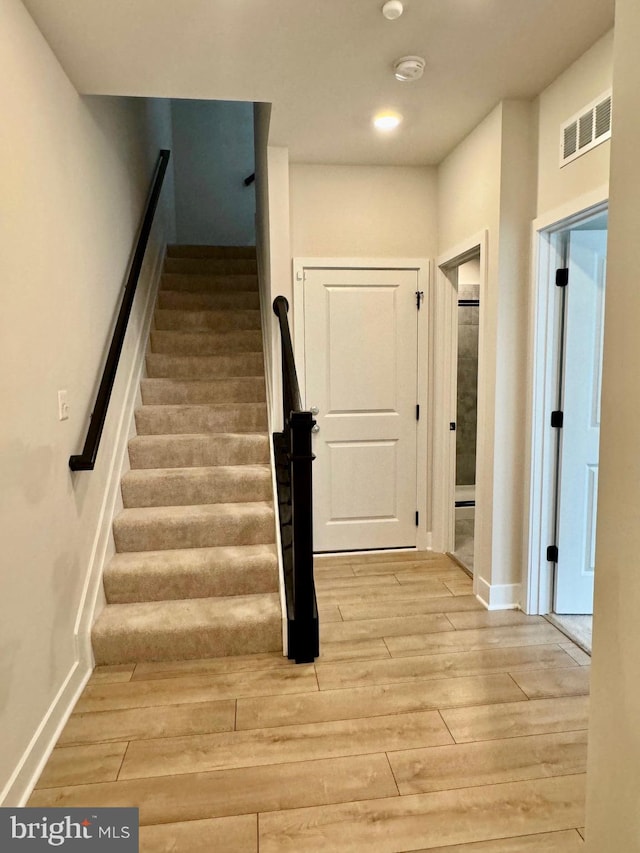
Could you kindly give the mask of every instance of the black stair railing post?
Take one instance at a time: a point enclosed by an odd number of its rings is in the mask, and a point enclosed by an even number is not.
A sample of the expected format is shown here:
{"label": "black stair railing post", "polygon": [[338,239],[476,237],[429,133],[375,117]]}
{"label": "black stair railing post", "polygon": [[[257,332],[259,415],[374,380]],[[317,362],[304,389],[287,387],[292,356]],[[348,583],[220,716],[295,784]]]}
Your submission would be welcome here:
{"label": "black stair railing post", "polygon": [[314,618],[313,545],[312,514],[312,458],[311,430],[315,423],[310,412],[291,412],[290,421],[291,426],[290,449],[291,481],[291,498],[294,509],[293,520],[294,605],[294,616],[296,627],[296,645],[295,658],[297,663],[312,662],[318,654],[317,624]]}
{"label": "black stair railing post", "polygon": [[274,446],[278,475],[278,495],[285,587],[286,592],[289,647],[287,655],[298,663],[310,663],[319,655],[319,630],[314,580],[313,561],[312,453],[312,428],[316,424],[310,411],[303,411],[287,315],[289,306],[285,297],[277,296],[272,308],[278,318],[281,334],[283,426],[281,433],[274,433]]}

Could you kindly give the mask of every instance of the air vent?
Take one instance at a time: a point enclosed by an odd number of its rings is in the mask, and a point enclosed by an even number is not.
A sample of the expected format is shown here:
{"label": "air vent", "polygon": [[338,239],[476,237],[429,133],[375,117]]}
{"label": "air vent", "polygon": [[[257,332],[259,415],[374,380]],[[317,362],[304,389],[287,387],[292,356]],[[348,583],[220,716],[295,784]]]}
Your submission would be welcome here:
{"label": "air vent", "polygon": [[591,150],[611,137],[612,105],[612,95],[610,91],[598,98],[562,125],[561,129],[560,150],[560,167],[564,166]]}

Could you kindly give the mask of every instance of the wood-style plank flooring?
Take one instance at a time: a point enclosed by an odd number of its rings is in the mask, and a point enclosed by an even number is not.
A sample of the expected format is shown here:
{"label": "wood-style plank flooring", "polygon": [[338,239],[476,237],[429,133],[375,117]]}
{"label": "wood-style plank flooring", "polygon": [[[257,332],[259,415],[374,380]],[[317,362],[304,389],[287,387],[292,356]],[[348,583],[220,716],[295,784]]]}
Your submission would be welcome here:
{"label": "wood-style plank flooring", "polygon": [[322,654],[316,665],[297,666],[278,655],[97,668],[83,693],[31,797],[30,806],[137,806],[140,810],[142,852],[247,853],[399,853],[404,850],[449,853],[571,853],[583,850],[589,658],[546,620],[512,611],[486,612],[474,598],[468,576],[444,555],[405,553],[318,558],[316,573],[321,622]]}

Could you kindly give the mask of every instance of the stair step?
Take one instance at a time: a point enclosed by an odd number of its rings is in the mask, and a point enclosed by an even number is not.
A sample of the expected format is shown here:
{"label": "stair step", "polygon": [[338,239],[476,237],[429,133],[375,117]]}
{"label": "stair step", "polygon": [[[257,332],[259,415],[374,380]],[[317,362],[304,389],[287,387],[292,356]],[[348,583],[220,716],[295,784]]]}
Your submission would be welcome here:
{"label": "stair step", "polygon": [[146,359],[147,375],[152,378],[193,379],[218,379],[248,376],[257,377],[264,381],[264,363],[262,353],[243,353],[228,355],[190,356],[181,356],[162,353],[147,353]]}
{"label": "stair step", "polygon": [[159,292],[158,307],[162,309],[194,310],[203,309],[207,310],[240,309],[260,309],[260,299],[257,291],[230,291],[208,292],[204,291],[194,292],[175,290],[162,290]]}
{"label": "stair step", "polygon": [[207,433],[234,433],[267,431],[267,416],[265,403],[235,403],[231,404],[186,405],[146,405],[135,411],[136,428],[138,435],[165,435]]}
{"label": "stair step", "polygon": [[191,273],[200,274],[237,275],[256,274],[257,268],[257,263],[255,259],[233,258],[180,258],[166,257],[163,270],[168,273]]}
{"label": "stair step", "polygon": [[232,332],[174,331],[151,330],[151,351],[179,355],[195,355],[222,354],[242,352],[262,352],[262,336],[261,331],[246,330]]}
{"label": "stair step", "polygon": [[256,259],[256,250],[255,246],[221,246],[186,244],[171,244],[167,246],[167,257],[176,258],[237,258]]}
{"label": "stair step", "polygon": [[97,665],[103,665],[168,660],[181,660],[276,651],[282,649],[280,602],[278,594],[256,595],[108,605],[102,612],[93,629],[93,646]]}
{"label": "stair step", "polygon": [[262,403],[266,400],[265,383],[263,377],[240,377],[236,378],[211,380],[155,378],[149,378],[141,380],[141,390],[142,400],[145,405],[166,405],[223,403]]}
{"label": "stair step", "polygon": [[228,309],[216,310],[196,310],[156,309],[154,317],[156,330],[178,330],[182,331],[201,330],[227,331],[244,330],[261,330],[261,314],[257,309],[235,310]]}
{"label": "stair step", "polygon": [[124,508],[141,507],[195,505],[222,503],[269,501],[273,499],[271,472],[268,465],[227,466],[130,470],[123,476],[121,485]]}
{"label": "stair step", "polygon": [[172,273],[165,272],[161,275],[161,290],[216,293],[221,292],[257,292],[257,276],[253,274],[239,274],[235,275]]}
{"label": "stair step", "polygon": [[200,548],[227,545],[241,545],[270,544],[274,542],[274,511],[270,502],[250,502],[244,503],[214,504],[190,506],[167,506],[124,509],[114,520],[113,528],[116,552],[171,550],[185,548]]}
{"label": "stair step", "polygon": [[197,434],[136,436],[129,441],[129,454],[131,469],[214,466],[270,463],[269,439],[266,433],[223,433],[221,434]]}
{"label": "stair step", "polygon": [[108,603],[124,603],[257,594],[278,592],[278,566],[275,545],[256,545],[123,553],[115,555],[105,570],[104,583]]}

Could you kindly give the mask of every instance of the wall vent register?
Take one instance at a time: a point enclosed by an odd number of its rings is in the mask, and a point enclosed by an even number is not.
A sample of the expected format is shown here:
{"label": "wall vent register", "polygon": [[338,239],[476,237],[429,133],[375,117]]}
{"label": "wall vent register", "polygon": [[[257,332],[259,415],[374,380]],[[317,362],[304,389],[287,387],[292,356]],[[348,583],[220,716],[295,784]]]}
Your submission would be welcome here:
{"label": "wall vent register", "polygon": [[588,105],[562,124],[560,135],[560,167],[564,166],[611,138],[612,118],[612,91],[605,93]]}

